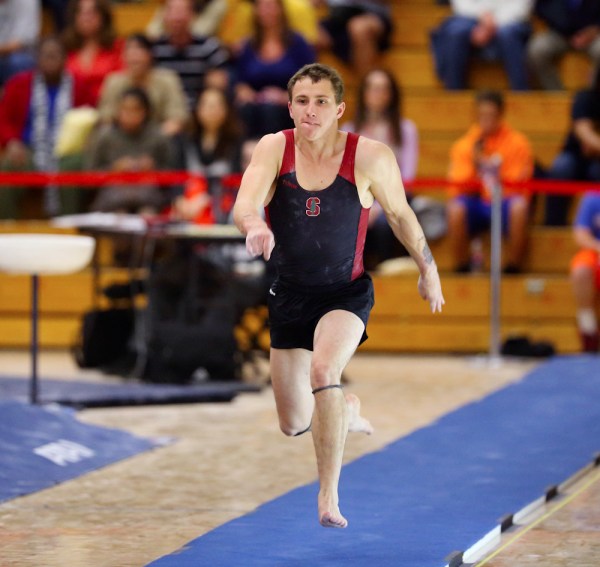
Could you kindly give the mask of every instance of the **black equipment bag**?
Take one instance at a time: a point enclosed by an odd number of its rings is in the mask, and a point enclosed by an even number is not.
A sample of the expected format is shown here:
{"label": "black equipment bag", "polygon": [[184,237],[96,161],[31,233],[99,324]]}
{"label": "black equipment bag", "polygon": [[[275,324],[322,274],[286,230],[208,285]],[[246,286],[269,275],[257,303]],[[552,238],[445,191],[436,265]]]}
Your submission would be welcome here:
{"label": "black equipment bag", "polygon": [[111,365],[128,353],[129,343],[134,327],[134,311],[131,307],[115,308],[105,309],[94,309],[84,314],[79,339],[73,350],[74,357],[78,365],[82,368],[93,368]]}

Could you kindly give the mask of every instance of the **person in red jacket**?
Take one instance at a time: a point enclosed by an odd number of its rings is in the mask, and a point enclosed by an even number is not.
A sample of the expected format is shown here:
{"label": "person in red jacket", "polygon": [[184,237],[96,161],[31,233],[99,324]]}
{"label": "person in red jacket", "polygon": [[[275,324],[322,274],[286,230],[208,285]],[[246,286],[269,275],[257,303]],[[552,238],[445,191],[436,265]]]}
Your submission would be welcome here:
{"label": "person in red jacket", "polygon": [[[66,51],[57,37],[47,37],[41,41],[38,49],[36,69],[14,75],[6,84],[0,104],[0,149],[1,155],[0,168],[4,171],[56,171],[60,165],[54,153],[57,133],[65,114],[72,108],[92,104],[92,98],[87,84],[75,78],[65,70]],[[78,194],[72,190],[59,191],[48,187],[44,195],[44,213],[51,215],[61,212],[74,212],[77,208]],[[24,191],[3,186],[0,190],[0,219],[18,218],[19,203]]]}

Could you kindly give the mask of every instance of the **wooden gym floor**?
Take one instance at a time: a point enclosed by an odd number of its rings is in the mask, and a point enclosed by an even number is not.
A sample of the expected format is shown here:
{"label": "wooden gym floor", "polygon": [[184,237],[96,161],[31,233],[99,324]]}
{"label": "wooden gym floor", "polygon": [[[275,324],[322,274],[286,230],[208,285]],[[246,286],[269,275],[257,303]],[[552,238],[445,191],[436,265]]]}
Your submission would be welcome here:
{"label": "wooden gym floor", "polygon": [[[141,566],[176,549],[205,532],[297,486],[316,480],[312,443],[309,436],[288,440],[278,430],[271,389],[267,387],[259,394],[242,394],[230,404],[207,404],[100,409],[81,411],[78,418],[89,423],[125,429],[141,436],[171,436],[178,439],[174,444],[137,456],[49,489],[0,504],[0,566],[5,567],[108,567]],[[349,389],[362,398],[364,414],[371,419],[377,431],[372,437],[352,436],[347,444],[346,461],[376,450],[472,400],[476,400],[526,374],[534,364],[509,362],[494,370],[469,357],[425,357],[358,354],[348,366]],[[582,484],[572,487],[572,501],[554,503],[545,520],[505,536],[496,556],[484,561],[489,567],[526,566],[530,565],[596,567],[600,556],[600,481],[577,494]],[[42,377],[111,380],[101,374],[77,369],[65,351],[44,351],[40,363]],[[28,359],[25,351],[0,351],[2,374],[28,376]],[[594,473],[581,480],[589,485]]]}

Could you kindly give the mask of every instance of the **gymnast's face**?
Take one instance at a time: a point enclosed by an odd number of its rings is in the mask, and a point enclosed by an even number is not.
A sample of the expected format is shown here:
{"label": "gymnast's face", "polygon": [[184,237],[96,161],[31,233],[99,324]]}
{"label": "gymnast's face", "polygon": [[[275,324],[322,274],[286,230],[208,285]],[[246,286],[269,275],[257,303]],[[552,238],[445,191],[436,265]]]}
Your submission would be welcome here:
{"label": "gymnast's face", "polygon": [[334,88],[329,80],[321,80],[315,83],[309,78],[304,78],[294,85],[292,93],[292,99],[289,104],[290,114],[299,133],[310,140],[316,139],[333,127],[337,128],[338,121],[341,117],[345,109],[345,103],[336,104]]}

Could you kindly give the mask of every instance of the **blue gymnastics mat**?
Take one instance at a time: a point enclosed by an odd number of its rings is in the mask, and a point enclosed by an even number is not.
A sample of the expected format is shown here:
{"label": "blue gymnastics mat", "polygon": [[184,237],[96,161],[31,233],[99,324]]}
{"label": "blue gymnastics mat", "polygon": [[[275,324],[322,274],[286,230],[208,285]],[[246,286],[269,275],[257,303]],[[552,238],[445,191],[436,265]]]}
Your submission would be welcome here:
{"label": "blue gymnastics mat", "polygon": [[[146,405],[207,402],[230,402],[241,392],[259,391],[260,387],[237,381],[210,382],[187,385],[153,384],[134,381],[125,381],[118,383],[50,379],[44,378],[39,381],[39,398],[42,403],[54,403],[81,408],[106,407],[129,405]],[[29,383],[27,379],[0,376],[0,400],[8,400],[29,401]]]}
{"label": "blue gymnastics mat", "polygon": [[593,461],[594,453],[600,449],[600,357],[585,356],[556,359],[539,367],[521,381],[447,415],[430,425],[392,443],[380,451],[362,457],[343,467],[340,496],[342,511],[350,522],[346,530],[326,529],[318,526],[316,509],[317,483],[303,486],[261,506],[253,512],[232,521],[191,542],[182,549],[151,563],[151,567],[311,567],[315,565],[365,567],[444,567],[451,552],[467,550],[498,525],[500,517],[515,513],[546,494],[548,488],[559,484]]}
{"label": "blue gymnastics mat", "polygon": [[58,406],[35,406],[16,401],[0,401],[0,502],[47,488],[112,463],[164,444],[161,440],[144,439],[120,430],[85,424],[76,419],[74,410]]}

